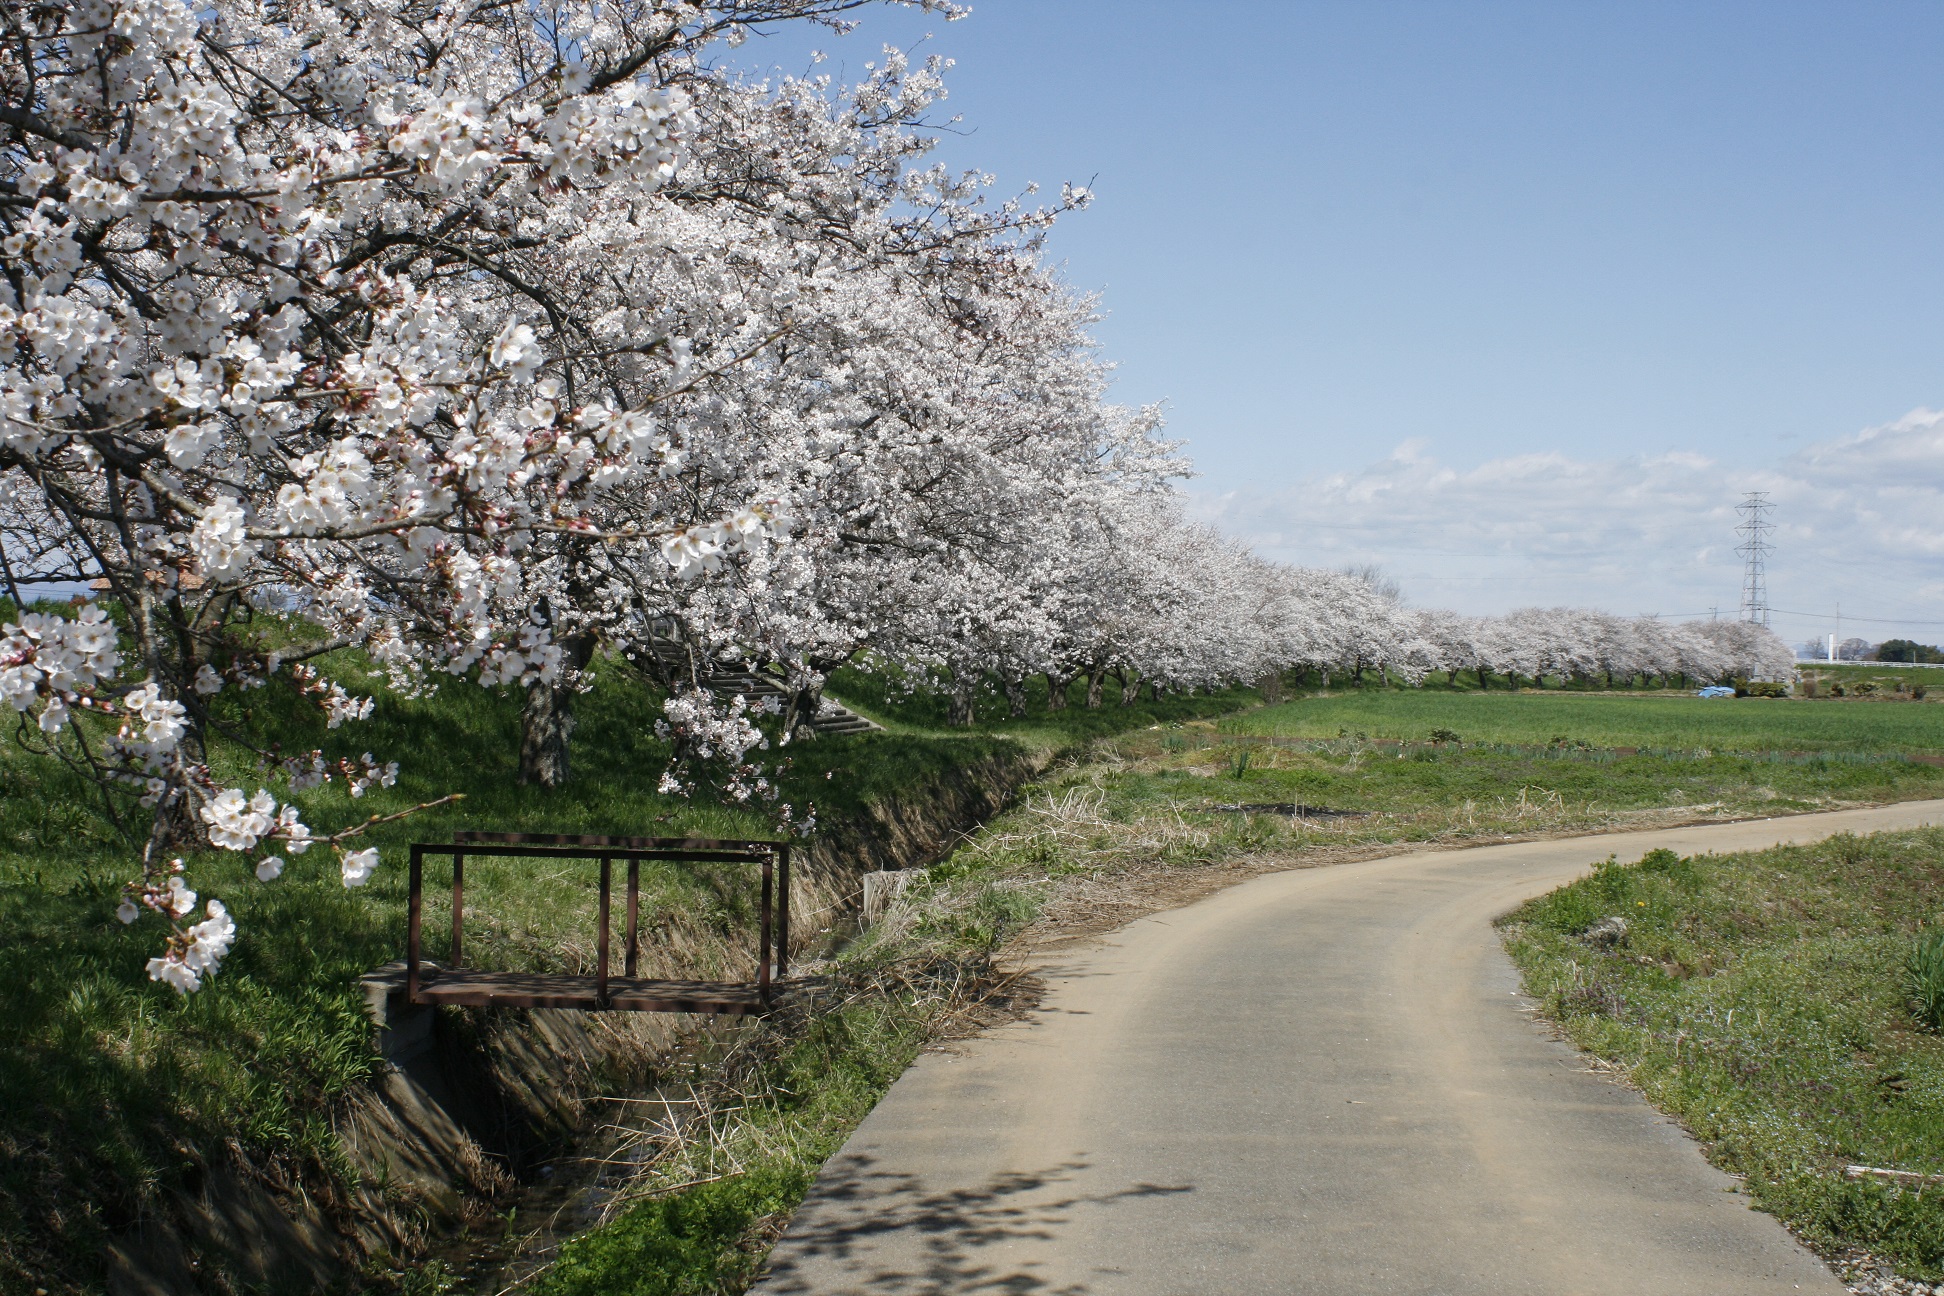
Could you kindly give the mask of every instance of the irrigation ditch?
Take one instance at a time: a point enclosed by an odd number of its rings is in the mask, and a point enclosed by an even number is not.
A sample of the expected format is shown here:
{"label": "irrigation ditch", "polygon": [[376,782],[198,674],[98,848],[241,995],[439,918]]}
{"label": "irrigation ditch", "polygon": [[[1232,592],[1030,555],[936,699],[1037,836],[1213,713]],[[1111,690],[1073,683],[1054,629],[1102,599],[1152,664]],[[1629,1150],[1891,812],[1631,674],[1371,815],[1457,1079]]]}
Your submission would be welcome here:
{"label": "irrigation ditch", "polygon": [[[342,1162],[336,1184],[294,1181],[232,1158],[108,1246],[108,1288],[116,1296],[176,1296],[218,1289],[444,1291],[454,1283],[421,1281],[426,1274],[482,1276],[534,1254],[544,1259],[560,1238],[589,1225],[620,1204],[602,1185],[612,1167],[649,1154],[657,1126],[678,1129],[702,1113],[730,1073],[755,1061],[754,1035],[779,1029],[758,1019],[704,1020],[659,1014],[413,1006],[405,1002],[402,969],[388,965],[365,977],[364,990],[381,1064],[368,1084],[335,1114],[331,1128]],[[814,972],[819,958],[858,927],[866,874],[925,867],[1002,809],[1054,756],[1034,758],[1022,748],[951,767],[914,790],[872,803],[855,819],[828,822],[793,855],[791,961],[808,965],[778,1016],[784,1038],[829,996]],[[643,1120],[614,1119],[625,1108],[657,1115]]]}

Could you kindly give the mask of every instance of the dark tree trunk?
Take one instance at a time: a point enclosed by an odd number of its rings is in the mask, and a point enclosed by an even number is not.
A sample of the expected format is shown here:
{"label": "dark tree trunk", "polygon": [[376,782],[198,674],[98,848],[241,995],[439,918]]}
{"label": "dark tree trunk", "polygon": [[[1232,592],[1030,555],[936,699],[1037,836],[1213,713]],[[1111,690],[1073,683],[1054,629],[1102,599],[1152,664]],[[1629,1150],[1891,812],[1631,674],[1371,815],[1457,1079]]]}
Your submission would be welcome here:
{"label": "dark tree trunk", "polygon": [[973,681],[958,678],[954,683],[950,696],[948,711],[948,724],[954,727],[972,727],[976,719]]}
{"label": "dark tree trunk", "polygon": [[1105,668],[1096,668],[1089,673],[1085,704],[1088,709],[1099,709],[1102,704],[1103,687],[1106,674]]}
{"label": "dark tree trunk", "polygon": [[1068,688],[1075,676],[1071,674],[1065,674],[1048,671],[1046,677],[1049,692],[1048,709],[1053,712],[1065,711],[1068,705]]}
{"label": "dark tree trunk", "polygon": [[1027,714],[1027,696],[1023,678],[1008,677],[1004,683],[1004,689],[1008,704],[1009,716],[1015,719],[1024,718]]}
{"label": "dark tree trunk", "polygon": [[572,700],[576,678],[590,661],[595,642],[592,635],[579,635],[562,640],[562,676],[557,683],[529,685],[522,713],[522,732],[518,779],[521,784],[552,788],[564,785],[571,777],[570,752],[575,720]]}
{"label": "dark tree trunk", "polygon": [[786,708],[783,731],[791,736],[792,741],[801,741],[815,738],[814,720],[822,710],[822,693],[821,686],[793,690]]}
{"label": "dark tree trunk", "polygon": [[1123,671],[1115,673],[1121,688],[1120,707],[1131,707],[1139,701],[1140,673],[1137,669],[1130,667]]}

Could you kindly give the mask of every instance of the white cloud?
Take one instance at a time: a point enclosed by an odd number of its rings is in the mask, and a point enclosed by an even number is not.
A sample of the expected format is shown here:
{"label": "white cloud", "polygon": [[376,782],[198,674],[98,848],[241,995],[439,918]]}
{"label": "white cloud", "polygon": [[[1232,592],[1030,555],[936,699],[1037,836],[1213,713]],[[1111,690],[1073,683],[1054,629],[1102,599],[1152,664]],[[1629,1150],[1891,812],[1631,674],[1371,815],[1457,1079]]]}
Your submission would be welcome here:
{"label": "white cloud", "polygon": [[1734,616],[1742,587],[1735,507],[1746,490],[1766,490],[1776,506],[1769,584],[1777,631],[1798,640],[1831,628],[1799,613],[1845,612],[1844,632],[1879,639],[1900,633],[1937,643],[1944,634],[1944,413],[1921,409],[1889,423],[1766,462],[1720,462],[1692,452],[1588,460],[1557,451],[1491,460],[1466,469],[1439,462],[1423,439],[1404,441],[1389,456],[1358,471],[1318,477],[1275,490],[1196,495],[1201,515],[1278,560],[1323,565],[1376,560],[1400,578],[1413,602],[1483,613],[1536,603],[1595,606],[1622,613],[1705,614],[1712,606]]}

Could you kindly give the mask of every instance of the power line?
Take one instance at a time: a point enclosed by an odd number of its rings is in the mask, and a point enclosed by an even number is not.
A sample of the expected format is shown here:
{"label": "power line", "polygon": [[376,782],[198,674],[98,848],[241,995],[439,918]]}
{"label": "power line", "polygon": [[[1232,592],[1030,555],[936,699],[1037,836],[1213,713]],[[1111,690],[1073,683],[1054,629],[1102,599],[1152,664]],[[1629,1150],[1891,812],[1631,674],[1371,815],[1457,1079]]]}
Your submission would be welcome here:
{"label": "power line", "polygon": [[1774,609],[1777,614],[1836,621],[1845,620],[1877,624],[1909,626],[1944,626],[1944,621],[1918,620],[1903,618],[1867,618],[1850,615],[1843,616]]}
{"label": "power line", "polygon": [[1767,597],[1765,565],[1767,556],[1773,549],[1766,539],[1774,525],[1767,520],[1767,513],[1773,506],[1763,491],[1749,491],[1736,511],[1745,519],[1735,529],[1744,538],[1734,551],[1745,556],[1745,569],[1741,600],[1741,620],[1769,627],[1770,618]]}

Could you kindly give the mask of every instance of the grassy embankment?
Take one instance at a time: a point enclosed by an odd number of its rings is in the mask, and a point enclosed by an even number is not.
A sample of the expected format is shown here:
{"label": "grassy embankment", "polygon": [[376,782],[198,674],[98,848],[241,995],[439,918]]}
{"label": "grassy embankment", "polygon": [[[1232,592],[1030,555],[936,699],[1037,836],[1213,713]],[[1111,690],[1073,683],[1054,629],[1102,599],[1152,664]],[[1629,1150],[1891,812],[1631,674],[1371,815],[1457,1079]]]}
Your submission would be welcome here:
{"label": "grassy embankment", "polygon": [[[1575,704],[1582,731],[1645,743],[1647,735],[1669,736],[1653,697],[1453,696],[1467,710],[1432,712],[1434,720],[1488,722],[1504,707],[1527,716],[1500,722],[1501,745],[1422,747],[1403,753],[1351,737],[1300,748],[1265,747],[1243,736],[1363,718],[1372,733],[1419,737],[1427,719],[1418,694],[1374,690],[1369,696],[1326,697],[1244,712],[1216,722],[1157,725],[1102,742],[1059,767],[948,859],[932,867],[892,914],[845,953],[853,967],[912,961],[914,952],[995,951],[1043,923],[1133,916],[1129,897],[1152,884],[1166,898],[1238,859],[1312,863],[1411,841],[1461,841],[1924,797],[1944,794],[1944,770],[1881,754],[1870,727],[1893,707],[1846,708],[1825,732],[1832,758],[1783,761],[1693,753],[1628,755],[1540,745],[1557,735],[1558,700]],[[820,1160],[836,1147],[924,1038],[912,1018],[857,1009],[754,1079],[735,1099],[742,1110],[644,1170],[629,1191],[642,1194],[727,1172],[731,1177],[654,1201],[572,1242],[532,1288],[550,1296],[640,1296],[731,1289],[759,1267],[764,1245]],[[1289,802],[1366,812],[1362,817],[1296,821],[1280,815],[1225,812],[1214,806]],[[1748,703],[1719,704],[1700,721],[1731,719]],[[807,1065],[827,1081],[809,1083],[791,1069]]]}
{"label": "grassy embankment", "polygon": [[[189,875],[203,896],[223,899],[239,922],[240,940],[209,989],[185,999],[145,977],[144,964],[160,942],[152,923],[123,928],[112,911],[140,840],[136,822],[118,826],[90,785],[12,740],[0,745],[0,947],[9,1028],[0,1034],[0,1290],[84,1291],[100,1279],[104,1242],[229,1160],[316,1201],[342,1201],[351,1174],[332,1122],[377,1066],[356,978],[403,952],[405,842],[440,839],[458,827],[651,835],[765,836],[758,817],[655,795],[667,752],[651,735],[658,700],[633,677],[610,664],[580,701],[574,782],[553,792],[514,781],[519,716],[514,698],[451,682],[427,699],[382,698],[372,721],[331,731],[277,685],[249,695],[226,719],[292,751],[321,746],[331,758],[369,751],[401,761],[400,783],[353,802],[338,785],[294,796],[319,831],[461,791],[466,800],[374,831],[385,864],[364,890],[346,891],[329,850],[294,858],[279,882],[259,884],[240,855],[218,851],[189,856]],[[981,732],[930,732],[913,716],[892,731],[792,746],[784,793],[829,823],[863,815],[873,802],[915,792],[998,752],[1057,748],[1073,734],[1216,713],[1248,700],[1244,693],[1108,711],[1036,716]],[[482,862],[469,871],[468,961],[485,966],[582,969],[591,961],[594,878]],[[644,876],[644,931],[671,914],[698,935],[678,949],[647,950],[646,962],[688,975],[717,975],[748,946],[749,889],[699,871]],[[282,793],[241,748],[218,742],[210,756],[219,776]],[[322,664],[349,687],[372,683],[348,653]],[[439,956],[441,923],[428,919],[428,955]],[[223,1258],[210,1255],[203,1266],[215,1291]],[[815,1101],[839,1101],[835,1085]]]}
{"label": "grassy embankment", "polygon": [[[1662,850],[1632,867],[1611,866],[1523,907],[1504,921],[1506,941],[1529,990],[1575,1043],[1616,1066],[1657,1106],[1681,1120],[1721,1167],[1743,1177],[1756,1202],[1833,1258],[1855,1249],[1892,1261],[1906,1278],[1944,1279],[1944,1179],[1924,1185],[1844,1172],[1852,1164],[1944,1176],[1944,1037],[1915,1016],[1904,966],[1919,930],[1944,928],[1944,830],[1858,837],[1842,836],[1811,846],[1682,859]],[[1588,937],[1588,929],[1614,915],[1624,916],[1628,930],[1617,943]]]}

